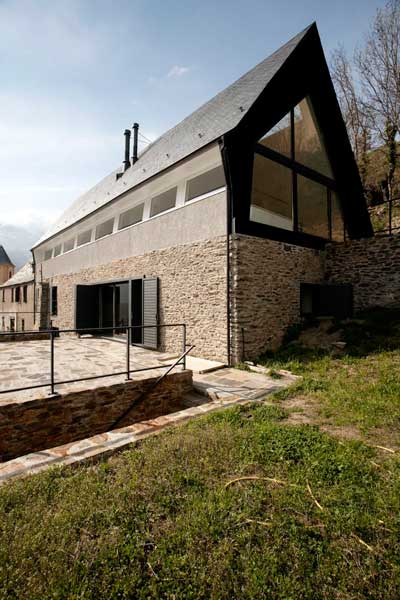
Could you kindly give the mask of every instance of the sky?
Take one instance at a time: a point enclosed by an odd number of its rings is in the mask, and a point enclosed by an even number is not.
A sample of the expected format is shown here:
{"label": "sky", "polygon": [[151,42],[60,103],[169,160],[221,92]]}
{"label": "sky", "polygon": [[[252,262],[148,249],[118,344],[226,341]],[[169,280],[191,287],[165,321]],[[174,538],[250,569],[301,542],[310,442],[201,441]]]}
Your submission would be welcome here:
{"label": "sky", "polygon": [[[316,20],[328,62],[331,51],[341,43],[350,54],[361,39],[383,0],[279,0],[96,0],[0,0],[0,241],[19,264],[28,256],[29,250],[42,233],[77,197],[118,166],[123,160],[123,131],[137,121],[146,139],[153,140],[239,77],[312,22]],[[141,149],[146,143],[142,137]]]}

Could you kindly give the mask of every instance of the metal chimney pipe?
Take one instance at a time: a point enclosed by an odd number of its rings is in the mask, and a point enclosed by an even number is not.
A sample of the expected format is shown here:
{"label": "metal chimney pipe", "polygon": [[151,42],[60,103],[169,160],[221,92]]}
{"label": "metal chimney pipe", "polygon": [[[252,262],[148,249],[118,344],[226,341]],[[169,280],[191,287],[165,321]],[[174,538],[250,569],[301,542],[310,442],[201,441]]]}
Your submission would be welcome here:
{"label": "metal chimney pipe", "polygon": [[132,162],[132,166],[138,159],[138,136],[139,124],[134,122],[133,127],[133,149]]}
{"label": "metal chimney pipe", "polygon": [[131,132],[128,128],[124,131],[125,141],[125,145],[124,162],[123,160],[124,167],[124,171],[125,171],[131,166],[130,159],[130,144]]}

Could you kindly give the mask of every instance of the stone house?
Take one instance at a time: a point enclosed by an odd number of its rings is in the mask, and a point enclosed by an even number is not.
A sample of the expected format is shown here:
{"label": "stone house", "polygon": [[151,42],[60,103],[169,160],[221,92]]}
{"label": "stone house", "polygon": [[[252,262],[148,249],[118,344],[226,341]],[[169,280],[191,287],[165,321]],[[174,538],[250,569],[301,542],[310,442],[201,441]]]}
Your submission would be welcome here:
{"label": "stone house", "polygon": [[35,329],[38,323],[35,306],[35,285],[32,261],[28,261],[20,270],[4,283],[0,287],[0,332],[29,331]]}
{"label": "stone house", "polygon": [[[351,310],[351,291],[338,280],[326,292],[325,247],[353,239],[368,238],[373,234],[360,180],[316,27],[314,23],[150,145],[137,157],[137,127],[135,123],[132,159],[129,129],[125,132],[125,166],[111,173],[72,204],[32,249],[38,290],[50,288],[50,311],[53,325],[60,328],[116,328],[119,335],[126,326],[186,322],[189,342],[196,345],[195,355],[230,363],[253,357],[280,343],[287,327],[311,311],[322,315],[325,310]],[[132,342],[153,348],[175,349],[176,335],[153,329],[135,330]]]}

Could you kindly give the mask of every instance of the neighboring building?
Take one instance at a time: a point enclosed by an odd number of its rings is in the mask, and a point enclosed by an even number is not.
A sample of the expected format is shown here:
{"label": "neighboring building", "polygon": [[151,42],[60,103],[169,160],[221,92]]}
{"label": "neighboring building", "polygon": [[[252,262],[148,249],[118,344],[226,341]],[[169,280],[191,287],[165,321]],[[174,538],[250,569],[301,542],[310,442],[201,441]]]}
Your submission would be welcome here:
{"label": "neighboring building", "polygon": [[[78,199],[32,249],[40,286],[51,286],[50,316],[54,326],[87,328],[186,322],[189,342],[197,345],[193,354],[230,363],[253,357],[280,343],[287,327],[300,319],[301,312],[312,312],[315,289],[308,285],[324,282],[324,248],[328,242],[372,236],[372,230],[360,180],[315,23],[150,145],[137,159],[135,151],[131,164],[126,150],[123,172],[115,171]],[[156,348],[176,349],[177,335],[147,329],[135,333],[133,342]],[[125,145],[129,151],[129,131]]]}
{"label": "neighboring building", "polygon": [[31,261],[28,261],[17,273],[0,286],[0,332],[29,331],[37,328],[38,320],[35,316],[35,288],[34,275]]}
{"label": "neighboring building", "polygon": [[15,266],[11,261],[7,253],[2,245],[0,245],[0,285],[12,277],[15,271]]}

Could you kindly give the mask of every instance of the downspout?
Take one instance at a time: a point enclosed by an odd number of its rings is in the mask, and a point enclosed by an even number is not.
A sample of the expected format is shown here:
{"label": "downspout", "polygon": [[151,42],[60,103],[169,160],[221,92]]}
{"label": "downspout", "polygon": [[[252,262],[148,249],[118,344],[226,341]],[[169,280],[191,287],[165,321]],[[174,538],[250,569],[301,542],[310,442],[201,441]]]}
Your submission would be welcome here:
{"label": "downspout", "polygon": [[227,338],[227,350],[228,366],[232,365],[231,349],[231,272],[230,247],[230,238],[232,231],[232,221],[231,198],[232,193],[231,188],[231,179],[228,154],[224,135],[219,141],[219,145],[225,174],[226,184],[226,253],[227,275]]}
{"label": "downspout", "polygon": [[35,258],[33,250],[31,250],[32,256],[32,267],[34,279],[33,294],[33,323],[35,326],[36,322],[36,265]]}

